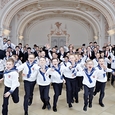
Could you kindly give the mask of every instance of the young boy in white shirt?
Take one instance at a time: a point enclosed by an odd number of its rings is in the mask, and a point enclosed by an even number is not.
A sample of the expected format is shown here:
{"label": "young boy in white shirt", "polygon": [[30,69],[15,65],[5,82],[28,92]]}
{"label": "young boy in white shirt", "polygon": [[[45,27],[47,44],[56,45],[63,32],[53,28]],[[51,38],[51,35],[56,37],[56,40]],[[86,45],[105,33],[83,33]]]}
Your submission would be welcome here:
{"label": "young boy in white shirt", "polygon": [[4,78],[3,77],[3,73],[5,68],[5,64],[3,59],[0,59],[0,79]]}
{"label": "young boy in white shirt", "polygon": [[43,105],[42,109],[46,109],[46,106],[49,111],[51,108],[51,106],[49,100],[50,100],[49,93],[50,85],[51,81],[49,77],[49,72],[50,68],[49,70],[48,66],[46,66],[46,59],[42,57],[39,59],[39,64],[37,78],[37,84],[39,85],[40,97],[43,103]]}
{"label": "young boy in white shirt", "polygon": [[53,111],[56,112],[57,112],[57,103],[58,99],[61,94],[64,80],[63,75],[63,69],[64,71],[63,67],[65,66],[61,66],[59,63],[58,59],[57,58],[53,58],[52,61],[52,68],[49,74],[51,75],[51,80],[54,92],[53,101]]}
{"label": "young boy in white shirt", "polygon": [[103,100],[105,94],[104,90],[105,92],[105,89],[107,78],[106,72],[112,72],[114,74],[113,70],[106,67],[106,65],[104,63],[104,59],[103,58],[99,58],[98,64],[99,63],[97,67],[95,68],[98,70],[97,75],[96,88],[95,86],[94,96],[99,92],[100,92],[99,101],[99,105],[102,107],[104,107]]}
{"label": "young boy in white shirt", "polygon": [[69,109],[70,107],[71,109],[72,105],[71,103],[73,102],[73,95],[75,98],[75,100],[78,104],[78,95],[76,87],[76,81],[77,83],[76,78],[77,74],[76,76],[77,71],[76,60],[75,55],[72,55],[72,53],[69,57],[69,62],[67,62],[65,67],[63,73],[65,77],[66,85],[66,96]]}
{"label": "young boy in white shirt", "polygon": [[28,115],[28,106],[30,106],[32,104],[33,96],[34,87],[36,83],[37,73],[37,69],[38,65],[36,63],[34,54],[29,54],[28,57],[28,61],[17,67],[18,71],[18,72],[22,71],[22,75],[24,83],[25,96],[24,97],[24,105],[23,103],[25,114],[23,115]]}
{"label": "young boy in white shirt", "polygon": [[87,111],[88,101],[89,103],[89,108],[91,108],[92,107],[93,93],[94,88],[96,84],[97,75],[97,71],[95,70],[93,61],[92,60],[88,60],[86,63],[86,68],[83,70],[82,75],[83,73],[83,78],[84,92],[84,105],[83,110],[86,111]]}
{"label": "young boy in white shirt", "polygon": [[4,81],[5,88],[4,91],[3,100],[2,111],[2,115],[8,115],[8,106],[9,100],[10,94],[12,98],[14,103],[18,103],[19,101],[19,92],[18,88],[20,85],[19,80],[18,79],[19,75],[15,67],[14,66],[14,60],[11,58],[9,58],[6,62],[6,70],[4,72],[4,78],[0,79],[0,83],[3,79]]}

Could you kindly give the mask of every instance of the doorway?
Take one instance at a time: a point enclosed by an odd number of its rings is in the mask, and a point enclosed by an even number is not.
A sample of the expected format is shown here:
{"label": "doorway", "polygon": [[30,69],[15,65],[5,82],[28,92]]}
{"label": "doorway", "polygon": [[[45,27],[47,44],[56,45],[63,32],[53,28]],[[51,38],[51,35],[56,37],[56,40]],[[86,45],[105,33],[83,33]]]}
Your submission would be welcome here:
{"label": "doorway", "polygon": [[59,49],[61,46],[65,46],[66,44],[66,37],[64,36],[52,36],[51,39],[51,47],[53,47],[57,46]]}

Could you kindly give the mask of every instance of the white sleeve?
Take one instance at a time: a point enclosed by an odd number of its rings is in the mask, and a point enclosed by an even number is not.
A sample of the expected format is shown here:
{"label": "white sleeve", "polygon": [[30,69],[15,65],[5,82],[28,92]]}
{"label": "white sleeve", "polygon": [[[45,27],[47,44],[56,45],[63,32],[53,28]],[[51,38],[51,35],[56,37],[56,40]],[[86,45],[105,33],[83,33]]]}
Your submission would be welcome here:
{"label": "white sleeve", "polygon": [[7,45],[6,43],[3,47],[3,50],[6,50],[7,49]]}
{"label": "white sleeve", "polygon": [[109,59],[107,58],[105,58],[105,62],[110,64],[111,63]]}
{"label": "white sleeve", "polygon": [[64,48],[66,51],[67,53],[69,50],[67,46],[66,46],[64,46]]}
{"label": "white sleeve", "polygon": [[113,70],[108,68],[107,67],[106,72],[113,72]]}
{"label": "white sleeve", "polygon": [[114,56],[112,52],[111,51],[110,55],[113,60]]}
{"label": "white sleeve", "polygon": [[12,42],[11,45],[14,50],[15,48],[15,46]]}
{"label": "white sleeve", "polygon": [[3,49],[3,39],[4,38],[0,37],[0,49]]}
{"label": "white sleeve", "polygon": [[25,65],[25,63],[21,65],[16,68],[17,70],[18,68],[18,72],[22,71],[24,69]]}

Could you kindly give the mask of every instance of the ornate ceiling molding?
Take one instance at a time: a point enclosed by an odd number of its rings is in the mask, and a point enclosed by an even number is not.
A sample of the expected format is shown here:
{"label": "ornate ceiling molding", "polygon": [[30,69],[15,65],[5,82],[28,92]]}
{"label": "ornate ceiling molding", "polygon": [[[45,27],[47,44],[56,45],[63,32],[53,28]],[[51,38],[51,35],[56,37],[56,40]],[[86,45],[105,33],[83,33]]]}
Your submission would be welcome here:
{"label": "ornate ceiling molding", "polygon": [[[49,18],[51,19],[52,18],[63,18],[70,19],[76,21],[83,21],[91,25],[94,30],[95,35],[96,35],[101,32],[101,28],[98,22],[96,21],[98,20],[96,20],[89,15],[85,13],[80,11],[78,11],[74,10],[76,11],[71,10],[73,11],[62,9],[64,10],[60,9],[61,11],[61,13],[59,13],[60,11],[56,9],[55,10],[51,9],[50,10],[44,11],[44,14],[43,12],[39,13],[40,12],[36,13],[36,12],[28,16],[27,16],[21,20],[21,21],[18,26],[17,32],[19,35],[23,34],[23,32],[25,28],[28,24],[29,23],[30,25],[32,21],[33,22],[34,19],[36,22],[36,18],[41,21],[42,21]],[[58,14],[56,13],[57,11],[58,13]]]}
{"label": "ornate ceiling molding", "polygon": [[115,9],[115,0],[106,0],[111,3],[114,7]]}
{"label": "ornate ceiling molding", "polygon": [[[108,9],[110,8],[102,2],[104,1],[96,0],[59,0],[58,2],[53,0],[46,0],[48,1],[44,0],[21,0],[17,1],[15,4],[15,2],[9,7],[8,8],[4,14],[1,21],[1,27],[3,28],[3,25],[2,24],[4,24],[4,27],[8,28],[11,22],[11,21],[16,13],[18,13],[18,11],[27,6],[30,4],[32,4],[37,3],[38,5],[38,10],[42,11],[44,8],[47,9],[54,9],[53,5],[54,3],[56,8],[56,4],[58,8],[60,4],[60,3],[64,6],[69,9],[75,9],[79,10],[80,5],[81,3],[86,4],[90,6],[92,6],[98,10],[104,15],[108,22],[109,26],[110,27],[111,27],[115,24],[115,20],[113,15],[112,12],[111,13]],[[52,6],[49,5],[52,4]],[[61,5],[60,7],[62,7]]]}
{"label": "ornate ceiling molding", "polygon": [[[81,18],[80,17],[76,17],[75,19],[75,16],[72,20],[71,17],[71,16],[64,17],[64,18],[61,16],[59,17],[61,18],[54,16],[49,15],[53,18],[51,19],[57,19],[55,20],[60,19],[58,20],[63,19],[61,20],[65,19],[66,18],[68,20],[73,21],[81,25],[82,27],[83,25],[83,29],[84,27],[87,32],[89,37],[87,38],[90,38],[90,34],[91,36],[90,31],[91,25],[87,22]],[[43,18],[36,17],[38,18],[36,18],[29,23],[28,24],[26,27],[26,37],[29,38],[30,38],[30,33],[35,26],[40,23],[46,20],[51,20],[50,16],[48,19],[48,17],[46,18],[41,17]],[[51,24],[51,29],[50,27],[51,31],[51,34],[53,34],[52,31],[54,28]],[[65,30],[66,30],[66,26],[68,25],[65,25]],[[68,33],[67,36],[69,37]],[[43,19],[45,20],[40,20]],[[66,33],[66,31],[64,32]],[[49,34],[48,36],[50,36]]]}
{"label": "ornate ceiling molding", "polygon": [[1,0],[0,10],[1,9],[3,9],[4,8],[6,4],[9,4],[7,3],[11,0]]}

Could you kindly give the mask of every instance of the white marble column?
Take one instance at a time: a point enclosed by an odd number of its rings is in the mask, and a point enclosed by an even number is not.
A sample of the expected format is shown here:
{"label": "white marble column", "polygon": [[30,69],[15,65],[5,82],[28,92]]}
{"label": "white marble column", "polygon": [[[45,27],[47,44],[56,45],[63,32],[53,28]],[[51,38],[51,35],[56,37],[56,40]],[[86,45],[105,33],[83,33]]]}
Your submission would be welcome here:
{"label": "white marble column", "polygon": [[2,36],[3,32],[2,33],[2,28],[0,28],[0,36]]}
{"label": "white marble column", "polygon": [[102,46],[102,41],[101,43],[102,39],[100,34],[98,34],[98,41],[97,39],[98,43],[98,45],[99,45],[101,49]]}
{"label": "white marble column", "polygon": [[115,45],[115,34],[111,36],[111,42],[110,40],[111,44],[111,45]]}
{"label": "white marble column", "polygon": [[112,43],[111,42],[111,36],[108,36],[108,42]]}
{"label": "white marble column", "polygon": [[0,49],[3,49],[3,39],[1,35],[0,38]]}
{"label": "white marble column", "polygon": [[0,49],[3,49],[3,35],[2,28],[0,28]]}

